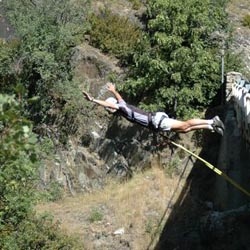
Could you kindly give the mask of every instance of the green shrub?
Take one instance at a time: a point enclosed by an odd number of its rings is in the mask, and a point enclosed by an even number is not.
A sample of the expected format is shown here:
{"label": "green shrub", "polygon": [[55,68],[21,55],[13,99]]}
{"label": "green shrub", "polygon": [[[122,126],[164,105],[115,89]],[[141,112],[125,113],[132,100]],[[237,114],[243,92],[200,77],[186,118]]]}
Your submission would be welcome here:
{"label": "green shrub", "polygon": [[21,68],[20,61],[16,60],[15,60],[17,48],[19,47],[19,43],[21,43],[17,40],[14,40],[7,42],[1,39],[0,42],[0,88],[1,92],[9,93],[14,90],[13,89],[13,85],[15,84],[16,80],[16,74],[20,73]]}
{"label": "green shrub", "polygon": [[246,14],[248,15],[245,15],[242,21],[243,26],[249,27],[250,29],[250,14]]}
{"label": "green shrub", "polygon": [[138,42],[142,36],[142,32],[139,27],[134,24],[124,17],[111,13],[111,11],[105,9],[98,15],[93,14],[90,18],[90,22],[92,26],[90,33],[90,43],[94,46],[101,49],[104,52],[112,53],[119,58],[126,56],[132,53]]}
{"label": "green shrub", "polygon": [[209,106],[220,88],[220,61],[218,56],[220,47],[219,43],[214,43],[209,42],[213,33],[218,30],[227,30],[227,21],[225,9],[225,1],[206,1],[191,0],[185,1],[185,6],[182,0],[170,1],[172,0],[156,0],[152,1],[148,1],[145,19],[145,24],[148,36],[144,36],[145,41],[138,48],[133,55],[134,64],[130,63],[130,78],[122,86],[122,90],[128,94],[134,103],[142,102],[138,104],[143,108],[151,111],[164,110],[179,119],[186,119],[202,111]]}
{"label": "green shrub", "polygon": [[79,239],[67,236],[60,231],[60,224],[57,222],[53,222],[53,218],[47,215],[38,218],[32,215],[17,226],[15,230],[9,231],[4,231],[0,232],[0,246],[1,250],[21,250],[23,249],[56,250],[60,249],[65,250],[80,250],[84,249]]}
{"label": "green shrub", "polygon": [[129,0],[130,3],[131,1],[133,8],[133,9],[138,10],[142,5],[141,1],[139,0]]}
{"label": "green shrub", "polygon": [[94,222],[101,221],[103,218],[103,214],[96,208],[92,210],[90,216],[89,215],[89,220],[92,224]]}
{"label": "green shrub", "polygon": [[[27,115],[35,124],[33,125],[41,128],[40,133],[44,133],[51,138],[57,136],[52,129],[42,131],[41,124],[54,124],[58,127],[63,126],[63,130],[60,131],[60,140],[66,141],[67,137],[75,128],[67,124],[77,124],[72,122],[76,113],[75,107],[70,100],[79,99],[74,93],[70,92],[71,97],[67,99],[61,92],[66,92],[69,88],[73,89],[75,85],[72,88],[72,63],[71,65],[72,50],[76,45],[82,42],[85,32],[90,27],[86,20],[89,4],[89,0],[70,1],[66,0],[58,1],[52,1],[48,0],[38,1],[35,4],[31,1],[25,1],[11,0],[2,2],[3,7],[6,11],[6,15],[14,28],[19,39],[19,41],[12,42],[11,46],[6,47],[0,43],[0,90],[10,93],[18,93],[22,98],[22,104],[26,111]],[[67,107],[67,114],[62,118],[62,113]],[[17,68],[21,70],[15,72],[13,69]],[[36,97],[31,101],[30,97]],[[58,91],[59,87],[62,91]]]}
{"label": "green shrub", "polygon": [[0,195],[1,199],[0,206],[0,227],[8,225],[11,227],[16,225],[24,219],[31,210],[31,205],[34,200],[34,192],[33,188],[37,177],[37,170],[38,164],[37,157],[38,149],[36,144],[37,140],[35,135],[32,131],[32,123],[22,116],[19,105],[16,101],[13,96],[3,95],[0,94],[0,136],[1,140],[0,149]]}
{"label": "green shrub", "polygon": [[[0,149],[0,217],[0,250],[27,249],[48,249],[52,250],[63,249],[67,250],[76,249],[83,249],[76,240],[67,237],[61,233],[58,223],[53,223],[53,221],[47,217],[37,218],[33,215],[33,206],[37,196],[35,190],[37,178],[37,170],[39,165],[38,158],[37,136],[32,132],[32,123],[22,116],[20,106],[13,96],[5,95],[0,94],[0,136],[1,140]],[[54,186],[52,190],[54,196],[59,196],[58,186]]]}
{"label": "green shrub", "polygon": [[57,182],[56,181],[52,181],[49,185],[48,189],[47,190],[47,200],[50,201],[55,201],[60,200],[63,196],[64,189],[63,189],[62,185],[61,185]]}
{"label": "green shrub", "polygon": [[153,234],[155,227],[155,221],[149,218],[146,222],[145,228],[145,232],[151,235]]}

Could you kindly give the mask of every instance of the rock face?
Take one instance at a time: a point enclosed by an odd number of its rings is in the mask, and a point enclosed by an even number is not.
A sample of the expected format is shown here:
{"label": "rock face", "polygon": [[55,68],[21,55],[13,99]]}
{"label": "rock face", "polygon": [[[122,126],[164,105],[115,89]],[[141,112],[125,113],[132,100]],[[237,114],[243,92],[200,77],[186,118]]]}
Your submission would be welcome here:
{"label": "rock face", "polygon": [[[110,175],[114,175],[119,178],[126,178],[132,175],[134,166],[138,167],[142,169],[150,166],[153,155],[150,149],[152,147],[149,136],[154,135],[142,127],[130,123],[123,118],[118,117],[114,117],[106,112],[103,108],[86,101],[86,106],[83,112],[83,123],[79,124],[78,131],[74,137],[69,140],[69,149],[58,150],[56,163],[50,162],[45,164],[41,171],[42,181],[46,187],[53,180],[59,183],[67,190],[73,194],[79,191],[88,191],[94,188],[101,188],[105,181],[105,176]],[[106,89],[106,83],[110,74],[114,73],[122,78],[123,72],[117,65],[117,61],[109,58],[102,54],[96,49],[86,44],[75,48],[72,58],[72,64],[75,69],[75,77],[81,84],[81,88],[88,91],[96,98],[104,99],[108,97]]]}
{"label": "rock face", "polygon": [[[126,119],[109,114],[104,108],[92,103],[88,102],[83,97],[83,102],[87,103],[82,113],[82,122],[79,124],[77,133],[69,139],[67,150],[58,148],[57,153],[56,161],[51,160],[45,162],[41,168],[40,175],[43,183],[43,187],[47,188],[51,182],[57,182],[67,191],[74,195],[77,192],[85,192],[94,189],[102,188],[106,181],[106,177],[112,176],[118,179],[130,178],[135,170],[142,170],[155,165],[167,166],[172,156],[179,159],[179,156],[173,156],[173,150],[169,148],[160,136],[153,132],[138,125],[130,123]],[[81,84],[81,88],[88,91],[96,98],[105,99],[109,94],[106,90],[106,83],[110,74],[114,73],[121,78],[123,77],[123,72],[117,65],[117,61],[102,54],[97,49],[85,44],[75,48],[72,58],[72,64],[75,68],[75,77]],[[180,136],[183,138],[189,138],[181,142],[189,148],[192,148],[194,143],[191,140],[192,134]],[[159,143],[164,146],[159,150]],[[181,164],[175,168],[183,168]],[[190,162],[189,168],[191,168],[192,162]]]}
{"label": "rock face", "polygon": [[235,52],[240,54],[243,60],[244,66],[245,66],[245,70],[244,74],[249,80],[250,76],[250,39],[249,41],[250,33],[250,28],[248,27],[244,27],[242,24],[243,17],[249,14],[250,8],[250,6],[248,1],[240,1],[237,3],[229,3],[228,11],[231,24],[234,30],[233,33],[233,44],[231,48],[230,49]]}

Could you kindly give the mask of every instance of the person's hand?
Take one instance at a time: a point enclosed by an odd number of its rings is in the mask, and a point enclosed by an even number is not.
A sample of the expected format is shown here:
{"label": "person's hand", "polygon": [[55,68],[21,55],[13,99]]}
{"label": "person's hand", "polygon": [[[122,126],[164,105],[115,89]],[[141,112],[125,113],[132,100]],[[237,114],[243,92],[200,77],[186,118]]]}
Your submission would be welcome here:
{"label": "person's hand", "polygon": [[90,96],[87,92],[83,91],[82,91],[86,99],[90,101],[93,101],[94,98]]}
{"label": "person's hand", "polygon": [[115,85],[110,82],[108,82],[107,85],[107,89],[111,92],[115,92],[116,91],[115,86]]}

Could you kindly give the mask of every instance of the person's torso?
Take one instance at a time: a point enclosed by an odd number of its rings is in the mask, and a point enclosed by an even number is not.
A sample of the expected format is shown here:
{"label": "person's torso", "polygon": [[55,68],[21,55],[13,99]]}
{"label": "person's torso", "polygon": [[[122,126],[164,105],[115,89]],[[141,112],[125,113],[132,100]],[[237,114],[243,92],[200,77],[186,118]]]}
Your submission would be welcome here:
{"label": "person's torso", "polygon": [[124,117],[129,120],[129,121],[134,122],[147,127],[149,126],[149,113],[142,110],[132,105],[128,104],[124,101],[123,100],[118,103],[119,109],[119,113]]}

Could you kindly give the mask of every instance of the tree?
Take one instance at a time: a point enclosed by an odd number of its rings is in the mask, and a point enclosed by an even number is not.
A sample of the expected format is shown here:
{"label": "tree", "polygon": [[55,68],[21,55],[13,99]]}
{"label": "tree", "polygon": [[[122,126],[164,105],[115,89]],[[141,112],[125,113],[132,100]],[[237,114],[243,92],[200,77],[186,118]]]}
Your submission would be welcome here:
{"label": "tree", "polygon": [[1,141],[0,146],[0,249],[4,250],[21,249],[83,249],[79,240],[67,237],[60,232],[58,223],[54,223],[51,218],[44,216],[40,218],[34,215],[33,208],[36,197],[36,186],[38,178],[37,174],[39,164],[38,157],[39,155],[36,136],[32,131],[32,123],[21,115],[20,106],[13,96],[5,95],[0,94],[0,137]]}
{"label": "tree", "polygon": [[15,60],[16,58],[16,54],[17,48],[19,44],[18,40],[14,39],[13,40],[8,42],[8,43],[5,41],[0,39],[0,88],[1,92],[9,93],[13,92],[13,83],[17,82],[17,77],[19,70],[19,62]]}
{"label": "tree", "polygon": [[[62,94],[64,87],[68,89],[72,79],[71,56],[71,49],[83,40],[85,31],[89,28],[86,19],[88,9],[87,6],[88,0],[71,1],[63,0],[59,1],[53,0],[31,1],[27,0],[10,0],[3,3],[7,15],[16,32],[19,42],[13,61],[19,61],[21,66],[21,70],[16,76],[16,81],[11,84],[15,86],[18,85],[17,92],[23,87],[26,104],[26,108],[29,112],[30,118],[37,123],[48,121],[48,110],[52,108],[56,105],[61,106],[67,102]],[[32,102],[32,106],[26,99],[37,96],[36,102]]]}
{"label": "tree", "polygon": [[211,101],[220,87],[220,72],[219,44],[211,42],[211,34],[215,31],[226,30],[226,15],[223,11],[225,6],[226,1],[219,1],[219,2],[207,0],[202,1],[196,0],[187,0],[184,5],[182,0],[153,0],[148,2],[146,27],[147,35],[143,42],[144,45],[138,48],[138,52],[134,55],[134,64],[131,71],[131,77],[123,87],[123,88],[129,95],[139,97],[142,106],[146,107],[151,110],[162,109],[183,117],[192,115],[195,111],[206,107]]}
{"label": "tree", "polygon": [[36,174],[37,170],[36,137],[33,133],[31,123],[23,117],[21,115],[18,104],[15,100],[13,96],[4,95],[0,94],[0,136],[1,140],[0,147],[0,208],[0,229],[6,228],[10,228],[16,225],[25,218],[30,211],[32,202],[34,198],[34,182],[37,178]]}

